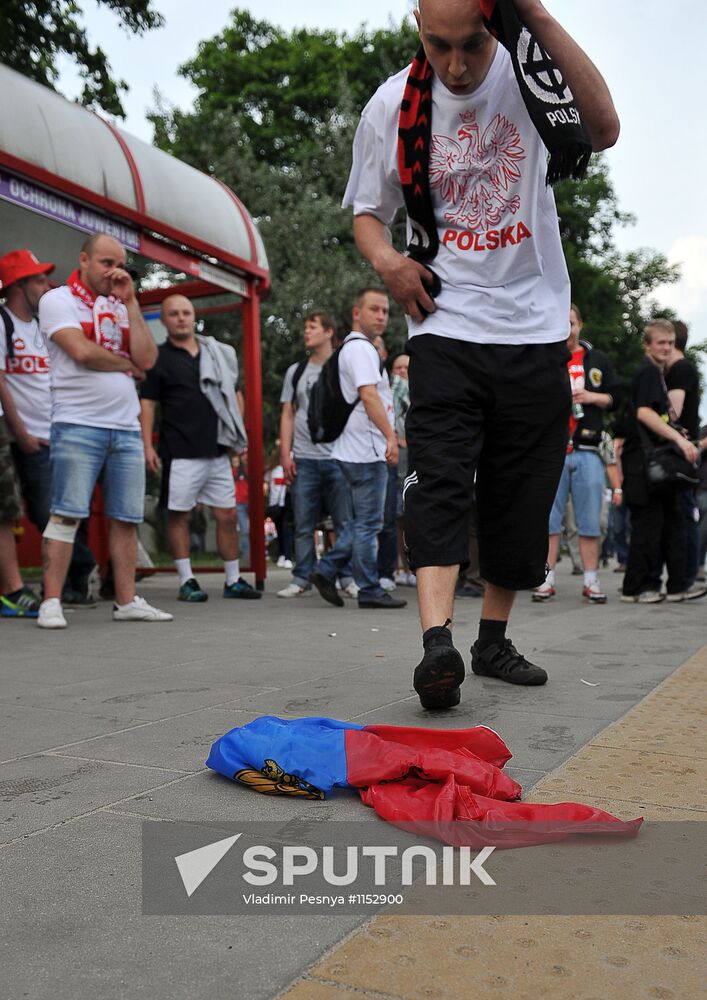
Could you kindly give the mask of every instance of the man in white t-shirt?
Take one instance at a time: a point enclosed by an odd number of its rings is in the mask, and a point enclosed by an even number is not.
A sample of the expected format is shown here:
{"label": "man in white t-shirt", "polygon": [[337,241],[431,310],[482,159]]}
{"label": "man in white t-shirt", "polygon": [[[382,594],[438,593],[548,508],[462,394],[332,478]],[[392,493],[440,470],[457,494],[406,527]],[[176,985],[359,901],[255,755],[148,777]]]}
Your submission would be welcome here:
{"label": "man in white t-shirt", "polygon": [[382,527],[388,474],[386,463],[397,464],[398,453],[392,397],[387,372],[383,369],[373,342],[387,327],[389,311],[388,296],[378,288],[363,288],[356,296],[352,313],[352,331],[345,339],[339,353],[339,376],[342,395],[348,404],[356,403],[340,436],[335,440],[332,453],[351,488],[353,504],[353,519],[342,526],[334,547],[321,560],[309,578],[324,599],[338,607],[345,603],[335,589],[335,578],[351,560],[360,608],[379,609],[404,607],[407,602],[393,597],[381,587],[377,561],[378,551],[378,535]]}
{"label": "man in white t-shirt", "polygon": [[[13,250],[0,258],[0,279],[6,304],[0,311],[0,397],[12,442],[11,449],[28,518],[42,533],[49,519],[51,498],[51,474],[49,450],[51,411],[50,375],[47,346],[39,328],[37,313],[40,297],[51,288],[48,276],[54,270],[55,264],[40,262],[30,250]],[[86,542],[85,522],[82,522],[74,546],[62,600],[72,606],[96,606],[88,591],[89,577],[95,566],[95,560]]]}
{"label": "man in white t-shirt", "polygon": [[[309,579],[316,562],[314,532],[324,510],[331,517],[335,534],[340,536],[343,525],[352,518],[351,490],[340,466],[332,458],[333,443],[313,444],[308,428],[307,411],[311,388],[319,377],[322,367],[332,354],[336,324],[334,318],[326,312],[316,310],[304,318],[303,340],[307,356],[302,362],[292,364],[286,371],[281,391],[280,446],[281,460],[286,481],[290,486],[294,509],[295,547],[295,565],[290,583],[278,592],[278,598],[292,599],[312,594],[312,586]],[[342,596],[356,598],[358,591],[348,566],[339,575]]]}
{"label": "man in white t-shirt", "polygon": [[[403,95],[414,90],[409,68],[386,80],[365,108],[354,140],[353,165],[343,204],[353,208],[356,243],[408,317],[411,403],[407,426],[410,471],[405,484],[405,530],[411,567],[417,574],[424,654],[413,683],[424,708],[448,708],[458,703],[465,669],[450,632],[457,569],[467,561],[469,506],[476,472],[481,573],[487,583],[477,643],[472,648],[472,671],[516,684],[543,684],[548,674],[520,655],[504,633],[516,590],[536,587],[544,580],[548,517],[563,464],[570,402],[566,365],[570,291],[552,192],[546,185],[546,150],[525,106],[509,53],[485,28],[479,0],[422,0],[416,16],[426,61],[423,79],[430,82],[429,109],[413,109],[415,122],[429,127],[426,177],[403,163],[403,182],[399,173],[399,125],[410,120],[412,104],[401,113]],[[607,148],[617,140],[618,122],[606,84],[587,56],[537,0],[515,0],[515,11],[556,64],[553,80],[527,61],[528,86],[541,95],[567,83],[593,149]],[[408,193],[426,188],[439,248],[429,267],[393,249],[388,228]],[[427,231],[414,230],[419,247]],[[487,14],[494,0],[483,0]]]}
{"label": "man in white t-shirt", "polygon": [[137,558],[137,525],[143,521],[145,472],[142,439],[138,420],[139,405],[135,384],[155,362],[158,351],[140,310],[132,279],[125,269],[126,255],[123,246],[112,237],[101,235],[88,237],[80,252],[78,269],[71,275],[67,284],[47,292],[39,301],[39,326],[48,344],[52,394],[50,453],[52,469],[51,515],[43,538],[44,600],[39,610],[38,626],[50,629],[66,628],[60,598],[80,520],[88,517],[95,484],[100,480],[109,528],[109,546],[116,591],[113,619],[119,621],[172,621],[172,615],[154,608],[135,594],[135,573]]}

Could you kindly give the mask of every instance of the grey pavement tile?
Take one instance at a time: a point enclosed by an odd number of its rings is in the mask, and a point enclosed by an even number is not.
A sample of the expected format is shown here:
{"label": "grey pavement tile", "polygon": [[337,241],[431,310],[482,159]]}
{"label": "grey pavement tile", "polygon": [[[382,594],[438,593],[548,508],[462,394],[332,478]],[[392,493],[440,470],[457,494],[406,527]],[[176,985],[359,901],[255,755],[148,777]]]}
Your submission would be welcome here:
{"label": "grey pavement tile", "polygon": [[237,725],[241,725],[264,713],[226,707],[197,710],[162,721],[142,724],[128,731],[77,743],[65,748],[59,748],[55,753],[80,756],[95,760],[148,765],[194,772],[202,769],[211,746],[216,739]]}
{"label": "grey pavement tile", "polygon": [[37,753],[63,744],[96,736],[122,729],[135,722],[129,717],[120,717],[108,709],[94,715],[86,716],[73,712],[52,708],[40,708],[5,702],[0,707],[0,711],[3,723],[0,738],[0,762],[14,759],[25,754]]}
{"label": "grey pavement tile", "polygon": [[5,948],[3,995],[11,998],[30,997],[34,1000],[156,1000],[181,1000],[221,996],[266,1000],[273,998],[329,948],[363,921],[362,917],[301,916],[177,917],[142,916],[141,909],[141,822],[131,817],[99,813],[15,844],[2,851],[6,881],[1,918]]}
{"label": "grey pavement tile", "polygon": [[0,765],[0,839],[3,843],[76,817],[144,790],[162,785],[179,776],[179,772],[149,767],[128,767],[115,764],[47,755],[37,755]]}
{"label": "grey pavement tile", "polygon": [[205,769],[168,788],[138,794],[110,809],[115,812],[141,815],[145,817],[189,822],[195,821],[231,823],[240,820],[286,823],[295,820],[314,822],[351,822],[375,819],[375,813],[363,804],[356,792],[346,789],[336,790],[324,800],[310,800],[284,795],[273,796],[260,794],[209,769]]}
{"label": "grey pavement tile", "polygon": [[170,669],[165,667],[147,672],[125,674],[117,671],[109,677],[71,683],[50,689],[43,689],[37,685],[16,685],[13,693],[4,692],[4,699],[16,705],[28,705],[37,708],[50,707],[92,717],[110,716],[115,719],[134,720],[157,720],[201,707],[215,706],[263,692],[262,684],[248,684],[234,680],[231,684],[217,684],[200,677],[196,665],[189,664],[182,679],[174,679]]}

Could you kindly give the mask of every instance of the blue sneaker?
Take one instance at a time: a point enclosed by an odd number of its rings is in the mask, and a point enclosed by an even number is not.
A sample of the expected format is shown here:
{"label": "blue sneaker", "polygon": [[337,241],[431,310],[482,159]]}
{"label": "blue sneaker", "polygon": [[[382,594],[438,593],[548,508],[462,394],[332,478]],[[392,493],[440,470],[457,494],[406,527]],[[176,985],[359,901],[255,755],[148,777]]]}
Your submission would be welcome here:
{"label": "blue sneaker", "polygon": [[253,600],[262,598],[262,593],[254,588],[249,584],[243,578],[239,578],[235,583],[224,585],[223,594],[223,598]]}
{"label": "blue sneaker", "polygon": [[21,589],[10,594],[0,596],[0,616],[10,618],[25,618],[38,619],[40,600],[31,588],[24,585]]}
{"label": "blue sneaker", "polygon": [[208,600],[208,594],[201,589],[196,579],[192,577],[180,586],[178,598],[181,601],[200,603]]}

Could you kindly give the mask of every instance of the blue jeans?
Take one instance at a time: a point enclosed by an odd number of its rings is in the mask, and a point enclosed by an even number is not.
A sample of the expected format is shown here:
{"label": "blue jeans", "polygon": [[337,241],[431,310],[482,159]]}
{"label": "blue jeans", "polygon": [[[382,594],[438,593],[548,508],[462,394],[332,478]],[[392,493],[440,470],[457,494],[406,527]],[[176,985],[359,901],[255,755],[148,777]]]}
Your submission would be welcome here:
{"label": "blue jeans", "polygon": [[[51,481],[50,450],[47,445],[41,445],[38,451],[29,454],[21,451],[16,445],[12,445],[12,453],[26,507],[28,518],[41,533],[49,520],[51,501]],[[82,579],[90,573],[96,561],[87,544],[87,523],[83,520],[75,539],[71,562],[67,576],[68,581],[78,589]]]}
{"label": "blue jeans", "polygon": [[244,566],[250,565],[250,533],[249,510],[249,504],[237,503],[237,517],[239,536],[239,557]]}
{"label": "blue jeans", "polygon": [[355,463],[337,462],[351,488],[353,503],[353,519],[344,524],[333,549],[321,559],[317,570],[332,581],[352,558],[354,580],[360,589],[359,597],[378,597],[383,595],[377,566],[378,550],[378,536],[382,527],[388,477],[386,462]]}
{"label": "blue jeans", "polygon": [[560,534],[568,495],[571,494],[579,537],[599,538],[601,534],[601,511],[605,477],[604,465],[597,452],[574,450],[566,456],[560,481],[550,516],[549,527],[549,535]]}
{"label": "blue jeans", "polygon": [[695,490],[683,490],[679,495],[681,513],[685,522],[686,538],[686,556],[685,579],[686,589],[695,583],[700,564],[699,559],[699,551],[700,543],[698,522],[695,518],[696,511],[698,513],[696,494]]}
{"label": "blue jeans", "polygon": [[[291,489],[294,507],[295,537],[294,543],[296,564],[293,573],[293,582],[304,588],[310,588],[309,577],[315,566],[316,556],[314,537],[315,529],[324,509],[331,517],[337,540],[348,522],[352,519],[352,502],[351,489],[338,463],[330,459],[305,459],[296,459],[297,473]],[[348,585],[353,577],[348,561],[336,574],[341,578],[342,586]]]}
{"label": "blue jeans", "polygon": [[72,518],[85,518],[89,516],[91,499],[96,482],[100,480],[103,493],[105,514],[108,518],[131,523],[142,523],[144,516],[145,476],[144,450],[140,431],[108,429],[65,423],[53,423],[51,427],[51,442],[50,449],[52,480],[51,513]]}
{"label": "blue jeans", "polygon": [[392,580],[397,566],[397,517],[398,495],[398,466],[388,465],[388,478],[386,490],[384,513],[384,525],[379,537],[378,567],[380,576]]}

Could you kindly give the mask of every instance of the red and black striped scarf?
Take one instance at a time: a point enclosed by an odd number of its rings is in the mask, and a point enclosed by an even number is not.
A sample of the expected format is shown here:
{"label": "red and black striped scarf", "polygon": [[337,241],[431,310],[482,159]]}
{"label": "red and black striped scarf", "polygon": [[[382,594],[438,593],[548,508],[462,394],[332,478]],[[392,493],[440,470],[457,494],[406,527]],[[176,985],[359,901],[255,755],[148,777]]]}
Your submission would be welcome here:
{"label": "red and black striped scarf", "polygon": [[[512,0],[480,0],[485,27],[509,51],[518,85],[529,115],[549,153],[546,181],[551,184],[568,177],[581,178],[585,173],[591,153],[591,144],[570,90],[563,80],[560,72],[518,16]],[[428,177],[432,110],[431,92],[433,72],[421,45],[411,66],[402,100],[398,131],[398,168],[408,217],[412,231],[407,253],[424,264],[436,258],[439,246]]]}

